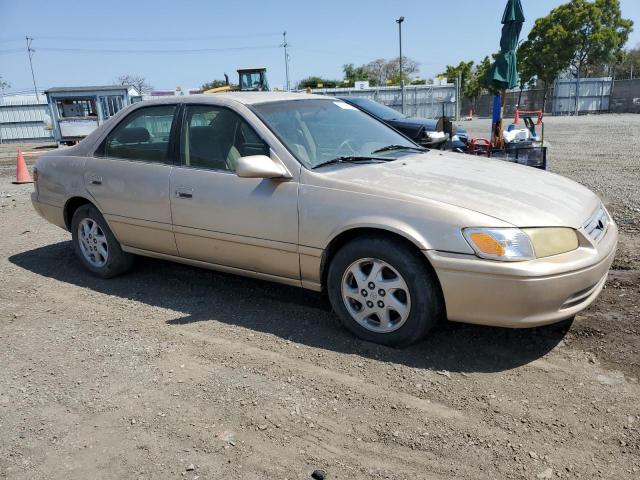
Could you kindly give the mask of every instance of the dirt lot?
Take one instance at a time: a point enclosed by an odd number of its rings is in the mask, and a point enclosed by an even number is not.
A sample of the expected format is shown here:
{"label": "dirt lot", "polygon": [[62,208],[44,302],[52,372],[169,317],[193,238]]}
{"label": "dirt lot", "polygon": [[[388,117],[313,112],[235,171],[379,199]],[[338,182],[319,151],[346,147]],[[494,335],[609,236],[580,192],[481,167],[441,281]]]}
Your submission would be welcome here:
{"label": "dirt lot", "polygon": [[[314,469],[325,469],[327,479],[500,478],[640,478],[640,243],[637,236],[640,230],[640,115],[548,119],[546,135],[550,143],[550,169],[580,181],[602,195],[622,229],[619,252],[607,287],[594,305],[569,324],[531,330],[506,330],[445,323],[427,341],[402,351],[356,341],[339,326],[322,295],[297,289],[143,258],[129,275],[104,282],[88,275],[73,256],[67,233],[42,221],[29,205],[30,186],[11,186],[12,165],[0,166],[0,377],[0,478],[71,478],[306,479]],[[465,122],[472,133],[486,135],[487,121]]]}

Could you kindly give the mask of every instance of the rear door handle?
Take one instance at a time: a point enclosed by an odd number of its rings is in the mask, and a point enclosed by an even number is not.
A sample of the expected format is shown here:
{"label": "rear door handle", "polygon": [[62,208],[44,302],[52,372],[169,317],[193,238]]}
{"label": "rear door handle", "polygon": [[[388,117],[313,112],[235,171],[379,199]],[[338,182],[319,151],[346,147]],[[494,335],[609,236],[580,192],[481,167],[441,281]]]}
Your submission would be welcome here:
{"label": "rear door handle", "polygon": [[176,188],[175,194],[177,198],[187,199],[191,199],[193,196],[193,189],[191,188],[183,187],[180,187]]}
{"label": "rear door handle", "polygon": [[102,183],[102,177],[99,176],[94,174],[90,174],[88,177],[89,183],[92,185],[101,185]]}

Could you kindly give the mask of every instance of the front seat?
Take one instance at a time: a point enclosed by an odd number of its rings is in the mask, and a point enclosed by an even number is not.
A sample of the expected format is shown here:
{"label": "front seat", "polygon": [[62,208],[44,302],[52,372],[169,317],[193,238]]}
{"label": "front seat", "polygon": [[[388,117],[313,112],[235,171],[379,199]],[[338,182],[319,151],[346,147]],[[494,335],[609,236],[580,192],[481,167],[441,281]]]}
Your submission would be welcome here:
{"label": "front seat", "polygon": [[190,166],[198,168],[204,168],[222,170],[226,170],[226,162],[221,149],[219,142],[216,141],[216,134],[214,128],[210,126],[195,126],[190,129],[189,134],[189,153],[187,163]]}

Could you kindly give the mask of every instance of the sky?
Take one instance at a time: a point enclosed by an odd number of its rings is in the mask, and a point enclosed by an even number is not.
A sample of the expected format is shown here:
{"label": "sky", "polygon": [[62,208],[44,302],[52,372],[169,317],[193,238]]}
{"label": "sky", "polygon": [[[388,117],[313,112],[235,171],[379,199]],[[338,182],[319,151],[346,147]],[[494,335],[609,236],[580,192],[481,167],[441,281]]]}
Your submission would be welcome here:
{"label": "sky", "polygon": [[[403,54],[419,62],[421,78],[431,78],[443,71],[446,65],[471,60],[478,61],[499,48],[500,21],[506,0],[419,0],[364,2],[325,0],[321,2],[266,0],[219,1],[189,0],[176,1],[6,0],[0,0],[0,76],[11,85],[10,91],[33,89],[24,36],[33,37],[33,66],[39,91],[56,86],[107,85],[123,74],[142,75],[155,89],[196,88],[209,80],[222,79],[225,72],[237,82],[237,67],[266,66],[271,86],[284,86],[285,68],[282,32],[286,31],[289,45],[291,84],[309,75],[342,79],[342,66],[346,63],[362,64],[380,57],[398,57],[398,28],[394,20],[402,15]],[[536,18],[544,15],[565,0],[521,0],[526,18],[521,37],[526,37]],[[640,45],[640,0],[621,0],[622,14],[636,23],[627,46]]]}

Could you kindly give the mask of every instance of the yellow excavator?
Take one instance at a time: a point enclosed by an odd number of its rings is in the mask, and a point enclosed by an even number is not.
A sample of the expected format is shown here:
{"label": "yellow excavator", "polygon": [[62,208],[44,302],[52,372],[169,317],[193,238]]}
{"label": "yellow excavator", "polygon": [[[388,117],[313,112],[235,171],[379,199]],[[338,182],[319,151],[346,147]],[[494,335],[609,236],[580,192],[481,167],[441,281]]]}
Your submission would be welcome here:
{"label": "yellow excavator", "polygon": [[228,76],[224,73],[226,85],[210,89],[202,92],[206,94],[234,91],[269,91],[269,87],[266,75],[266,67],[257,67],[255,68],[242,68],[237,70],[239,78],[238,85],[230,85]]}

